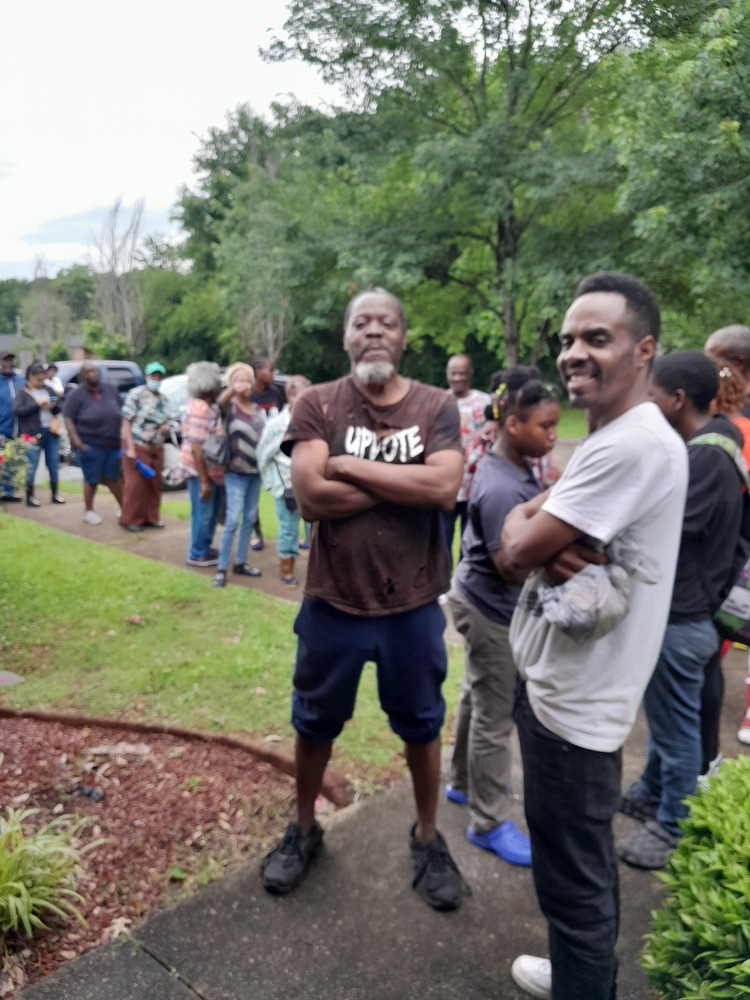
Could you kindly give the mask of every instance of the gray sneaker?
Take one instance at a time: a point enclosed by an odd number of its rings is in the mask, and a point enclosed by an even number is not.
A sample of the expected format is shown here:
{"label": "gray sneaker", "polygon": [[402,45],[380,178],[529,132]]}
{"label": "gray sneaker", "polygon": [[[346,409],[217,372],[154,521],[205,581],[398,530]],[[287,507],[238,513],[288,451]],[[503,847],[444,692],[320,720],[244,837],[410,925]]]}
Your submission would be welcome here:
{"label": "gray sneaker", "polygon": [[654,820],[649,820],[641,827],[617,844],[617,853],[621,860],[634,867],[650,870],[665,868],[670,853],[677,845],[678,839],[667,831],[662,825]]}
{"label": "gray sneaker", "polygon": [[310,862],[321,849],[323,842],[323,830],[316,821],[305,836],[301,835],[297,822],[290,822],[280,843],[263,859],[260,870],[264,887],[269,893],[280,895],[289,893],[299,885],[304,877]]}

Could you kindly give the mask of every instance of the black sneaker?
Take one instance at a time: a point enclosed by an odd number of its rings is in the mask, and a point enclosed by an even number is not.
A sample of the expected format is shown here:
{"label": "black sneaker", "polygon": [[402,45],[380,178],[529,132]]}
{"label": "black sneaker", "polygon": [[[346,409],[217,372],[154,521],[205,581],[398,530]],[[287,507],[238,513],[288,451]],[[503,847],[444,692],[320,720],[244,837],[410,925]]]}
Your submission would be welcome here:
{"label": "black sneaker", "polygon": [[301,835],[297,822],[290,822],[284,836],[278,845],[263,859],[260,870],[264,887],[269,893],[281,895],[288,893],[297,887],[304,878],[308,865],[323,846],[323,830],[316,821],[305,836]]}
{"label": "black sneaker", "polygon": [[462,892],[465,887],[465,883],[442,835],[438,832],[426,845],[416,840],[415,833],[416,824],[413,824],[410,836],[410,848],[414,870],[413,888],[417,889],[426,903],[436,910],[445,911],[456,909],[460,905]]}

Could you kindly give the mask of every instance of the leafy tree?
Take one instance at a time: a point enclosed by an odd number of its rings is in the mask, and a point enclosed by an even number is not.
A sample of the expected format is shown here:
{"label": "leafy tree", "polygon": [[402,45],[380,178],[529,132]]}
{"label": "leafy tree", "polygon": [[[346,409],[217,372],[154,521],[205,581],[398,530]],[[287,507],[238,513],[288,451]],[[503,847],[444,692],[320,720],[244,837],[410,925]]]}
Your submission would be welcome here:
{"label": "leafy tree", "polygon": [[22,306],[23,325],[26,333],[33,341],[35,354],[38,359],[46,361],[53,344],[65,341],[71,330],[71,317],[69,308],[55,292],[52,280],[46,274],[44,261],[37,261],[34,278],[30,284]]}
{"label": "leafy tree", "polygon": [[75,265],[69,268],[59,271],[53,281],[53,286],[56,293],[69,309],[72,321],[77,322],[89,317],[92,312],[96,286],[94,273],[90,267],[81,265]]}
{"label": "leafy tree", "polygon": [[173,372],[183,371],[188,364],[194,361],[207,359],[225,363],[236,352],[226,346],[226,321],[217,286],[213,279],[199,280],[192,274],[158,268],[148,268],[139,274],[143,295],[145,322],[149,331],[146,348],[141,356],[157,357]]}
{"label": "leafy tree", "polygon": [[16,331],[16,321],[21,312],[22,302],[29,289],[29,282],[22,279],[5,279],[0,281],[0,332],[9,333]]}
{"label": "leafy tree", "polygon": [[[356,250],[362,273],[383,273],[386,256],[391,284],[403,290],[416,287],[424,278],[466,289],[472,300],[470,324],[510,363],[517,361],[523,327],[532,332],[531,345],[539,352],[549,332],[549,295],[543,301],[535,292],[538,281],[548,275],[549,257],[527,252],[533,232],[542,241],[550,232],[563,237],[555,207],[572,190],[582,193],[601,176],[600,163],[581,150],[586,132],[581,116],[595,91],[598,68],[623,46],[637,47],[650,36],[693,23],[702,5],[691,2],[680,5],[637,2],[525,2],[423,0],[291,0],[286,28],[288,41],[275,40],[269,51],[270,58],[300,57],[320,67],[324,79],[340,84],[365,110],[374,109],[380,122],[405,123],[417,139],[412,153],[399,143],[399,132],[381,129],[380,183],[360,192]],[[578,241],[575,271],[559,266],[554,278],[558,296],[592,260],[584,231]]]}
{"label": "leafy tree", "polygon": [[633,267],[649,274],[649,280],[668,305],[666,331],[668,347],[701,346],[709,330],[733,322],[746,322],[750,308],[750,88],[750,8],[745,0],[716,4],[696,32],[678,34],[674,38],[635,54],[616,118],[617,148],[626,173],[619,195],[621,208],[634,214],[638,241],[631,256]]}
{"label": "leafy tree", "polygon": [[108,331],[100,321],[87,319],[82,321],[82,330],[84,347],[95,357],[111,360],[124,360],[128,358],[128,347],[124,336]]}

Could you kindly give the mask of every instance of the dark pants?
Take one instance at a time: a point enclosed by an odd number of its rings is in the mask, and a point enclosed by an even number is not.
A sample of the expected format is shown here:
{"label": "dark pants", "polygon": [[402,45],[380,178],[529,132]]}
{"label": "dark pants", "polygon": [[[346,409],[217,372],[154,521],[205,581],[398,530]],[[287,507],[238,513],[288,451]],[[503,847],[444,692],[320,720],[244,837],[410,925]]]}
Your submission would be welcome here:
{"label": "dark pants", "polygon": [[721,711],[724,694],[725,685],[721,662],[720,645],[706,665],[701,695],[701,733],[702,753],[701,774],[707,773],[711,762],[719,755],[719,740]]}
{"label": "dark pants", "polygon": [[553,734],[537,720],[526,697],[525,686],[519,683],[514,715],[520,739],[524,770],[525,811],[532,844],[532,869],[539,905],[548,922],[553,1000],[615,1000],[617,967],[615,951],[619,917],[619,900],[617,862],[612,835],[612,819],[620,803],[621,752],[605,753],[580,748]]}

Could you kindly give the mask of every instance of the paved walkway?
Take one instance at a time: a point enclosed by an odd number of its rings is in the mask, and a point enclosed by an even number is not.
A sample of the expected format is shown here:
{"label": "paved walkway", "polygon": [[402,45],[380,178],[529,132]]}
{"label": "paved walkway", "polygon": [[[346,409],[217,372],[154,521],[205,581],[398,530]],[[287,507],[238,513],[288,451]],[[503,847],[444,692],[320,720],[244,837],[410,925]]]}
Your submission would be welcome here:
{"label": "paved walkway", "polygon": [[[473,893],[456,913],[440,914],[428,909],[411,888],[407,837],[412,814],[409,784],[404,782],[326,819],[326,848],[297,892],[285,899],[268,896],[259,884],[257,857],[197,893],[176,908],[153,917],[131,937],[94,950],[22,993],[26,1000],[262,1000],[424,1000],[524,1000],[509,976],[512,959],[521,952],[545,954],[545,926],[537,908],[530,871],[513,868],[469,844],[465,837],[467,810],[441,801],[439,824]],[[82,502],[74,497],[62,508],[47,504],[35,511],[8,507],[9,512],[139,554],[184,566],[187,525],[170,519],[166,531],[133,536],[120,530],[104,496],[98,506],[106,521],[94,529],[81,523]],[[659,883],[655,875],[621,866],[620,1000],[646,1000],[650,995],[637,962],[650,912],[658,903]],[[732,651],[726,661],[727,688],[721,746],[728,757],[742,750],[734,736],[744,697],[745,654]],[[624,752],[625,781],[633,780],[643,766],[645,747],[644,721],[640,718]],[[236,585],[259,587],[274,594],[282,588],[272,583],[276,557],[266,549],[256,561],[265,571],[260,581],[242,580]],[[617,816],[616,834],[632,830],[633,820]],[[522,801],[516,795],[512,818],[523,825]],[[522,789],[519,759],[515,756],[513,786]],[[191,571],[203,575],[210,586],[210,571]]]}

